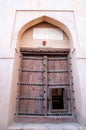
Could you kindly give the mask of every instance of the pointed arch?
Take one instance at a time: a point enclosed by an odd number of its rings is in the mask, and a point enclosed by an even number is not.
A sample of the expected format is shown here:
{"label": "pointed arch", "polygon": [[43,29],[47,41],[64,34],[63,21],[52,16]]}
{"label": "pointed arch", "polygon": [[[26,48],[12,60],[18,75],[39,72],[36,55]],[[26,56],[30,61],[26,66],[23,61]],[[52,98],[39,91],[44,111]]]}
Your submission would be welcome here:
{"label": "pointed arch", "polygon": [[51,24],[55,26],[60,28],[61,29],[66,33],[70,40],[72,40],[72,36],[70,31],[66,25],[59,21],[47,16],[42,16],[40,17],[35,19],[25,24],[20,30],[18,34],[18,39],[20,39],[23,33],[28,29],[33,26],[42,22],[46,22]]}

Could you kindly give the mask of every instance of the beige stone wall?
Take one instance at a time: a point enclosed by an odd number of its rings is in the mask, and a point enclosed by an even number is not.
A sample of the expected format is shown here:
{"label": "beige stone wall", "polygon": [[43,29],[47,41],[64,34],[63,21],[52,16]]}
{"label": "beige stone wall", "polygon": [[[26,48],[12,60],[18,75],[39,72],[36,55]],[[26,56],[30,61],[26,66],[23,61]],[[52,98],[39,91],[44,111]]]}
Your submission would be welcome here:
{"label": "beige stone wall", "polygon": [[[22,35],[22,33],[24,25],[28,26],[27,23],[39,17],[46,16],[47,16],[60,22],[64,24],[58,24],[59,27],[65,31],[69,35],[67,30],[68,28],[72,37],[72,39],[70,36],[70,43],[69,43],[71,47],[72,57],[74,57],[72,62],[73,66],[74,82],[76,102],[77,113],[79,122],[86,125],[86,93],[85,95],[86,89],[86,77],[85,79],[86,65],[86,1],[84,0],[64,0],[66,1],[60,0],[23,0],[25,1],[18,0],[12,1],[14,0],[1,0],[0,3],[0,130],[7,130],[9,122],[12,121],[13,117],[14,110],[13,106],[15,106],[15,97],[17,89],[16,86],[17,81],[18,65],[19,61],[17,57],[17,53],[15,50],[16,47],[20,46],[19,39],[20,31]],[[15,63],[17,67],[14,67]],[[53,21],[48,21],[51,22]],[[67,27],[66,29],[65,26]]]}

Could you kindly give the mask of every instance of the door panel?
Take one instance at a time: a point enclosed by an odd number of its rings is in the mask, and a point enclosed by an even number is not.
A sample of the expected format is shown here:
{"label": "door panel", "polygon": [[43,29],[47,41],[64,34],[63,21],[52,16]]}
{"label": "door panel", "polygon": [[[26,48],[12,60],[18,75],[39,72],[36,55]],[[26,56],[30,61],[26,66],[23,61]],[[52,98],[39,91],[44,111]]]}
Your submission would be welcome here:
{"label": "door panel", "polygon": [[20,88],[19,99],[20,97],[19,106],[19,112],[20,114],[24,113],[28,115],[44,114],[43,113],[42,107],[43,105],[43,55],[42,57],[40,56],[27,56],[22,58],[21,73],[20,84]]}
{"label": "door panel", "polygon": [[69,81],[68,74],[69,76],[68,72],[68,68],[67,57],[62,56],[64,57],[60,56],[59,57],[57,56],[53,57],[48,57],[48,84],[57,84],[55,83],[60,84],[68,84],[69,82]]}
{"label": "door panel", "polygon": [[48,73],[48,85],[56,84],[60,84],[58,85],[64,84],[64,85],[69,83],[68,73]]}

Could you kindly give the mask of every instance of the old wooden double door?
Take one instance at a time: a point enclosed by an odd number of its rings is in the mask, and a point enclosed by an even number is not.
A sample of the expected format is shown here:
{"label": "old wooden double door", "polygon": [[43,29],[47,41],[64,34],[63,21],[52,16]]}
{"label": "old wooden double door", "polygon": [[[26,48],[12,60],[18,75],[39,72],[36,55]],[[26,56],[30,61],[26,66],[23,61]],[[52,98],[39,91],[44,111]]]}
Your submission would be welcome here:
{"label": "old wooden double door", "polygon": [[19,115],[38,116],[51,116],[62,115],[71,114],[71,108],[70,103],[71,105],[70,88],[69,74],[68,59],[68,54],[46,54],[46,53],[41,54],[37,53],[38,54],[23,54],[21,58],[20,73],[19,77],[19,81],[18,86],[19,84],[19,89],[17,99],[18,103],[17,104],[17,114]]}

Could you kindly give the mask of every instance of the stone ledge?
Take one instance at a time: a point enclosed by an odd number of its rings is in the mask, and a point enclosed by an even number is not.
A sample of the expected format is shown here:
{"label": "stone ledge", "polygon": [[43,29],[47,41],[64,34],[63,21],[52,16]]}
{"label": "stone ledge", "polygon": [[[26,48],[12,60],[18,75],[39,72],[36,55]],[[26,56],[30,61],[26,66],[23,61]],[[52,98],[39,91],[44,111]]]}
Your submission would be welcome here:
{"label": "stone ledge", "polygon": [[39,124],[35,124],[31,123],[33,124],[29,123],[31,124],[21,123],[15,123],[7,128],[9,129],[7,130],[86,130],[86,126],[82,126],[77,123],[66,123],[52,124],[45,123]]}

